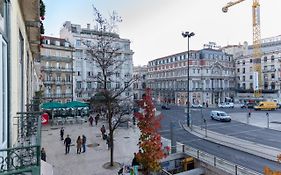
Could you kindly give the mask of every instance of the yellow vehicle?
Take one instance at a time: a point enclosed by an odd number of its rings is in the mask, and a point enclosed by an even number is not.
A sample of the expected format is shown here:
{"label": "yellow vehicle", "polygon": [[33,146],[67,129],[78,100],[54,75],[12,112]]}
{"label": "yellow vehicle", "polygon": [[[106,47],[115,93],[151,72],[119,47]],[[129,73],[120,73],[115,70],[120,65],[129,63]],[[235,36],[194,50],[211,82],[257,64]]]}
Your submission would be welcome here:
{"label": "yellow vehicle", "polygon": [[254,109],[257,110],[276,110],[277,108],[278,107],[276,102],[272,102],[262,101],[263,102],[258,102],[260,103],[256,106],[254,106]]}

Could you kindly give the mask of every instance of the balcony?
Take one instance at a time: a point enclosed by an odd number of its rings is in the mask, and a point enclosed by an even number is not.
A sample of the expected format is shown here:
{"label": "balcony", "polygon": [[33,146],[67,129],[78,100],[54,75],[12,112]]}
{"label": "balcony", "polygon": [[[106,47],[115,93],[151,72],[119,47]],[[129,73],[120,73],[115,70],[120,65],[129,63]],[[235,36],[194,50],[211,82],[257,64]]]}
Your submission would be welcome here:
{"label": "balcony", "polygon": [[72,63],[72,58],[70,57],[61,57],[51,56],[41,55],[41,60],[50,61],[63,62],[68,63]]}
{"label": "balcony", "polygon": [[14,123],[17,125],[18,131],[18,141],[15,147],[0,150],[0,174],[29,174],[36,175],[40,174],[40,162],[41,160],[40,155],[41,133],[41,112],[24,112],[22,113],[18,113],[16,117],[14,118],[17,122]]}
{"label": "balcony", "polygon": [[41,70],[47,72],[62,72],[60,73],[64,72],[69,73],[73,73],[74,71],[73,72],[72,68],[57,67],[51,67],[47,66],[49,67],[43,66],[41,66]]}
{"label": "balcony", "polygon": [[39,40],[40,36],[40,18],[39,20],[40,12],[40,5],[39,0],[21,0],[17,2],[21,3],[20,4],[20,7],[22,11],[24,20],[26,25],[27,35],[28,33],[28,39],[32,53],[33,58],[36,58],[40,56],[40,50],[38,46],[39,46],[40,42]]}
{"label": "balcony", "polygon": [[263,73],[271,72],[275,72],[277,70],[275,68],[271,68],[273,69],[263,70]]}
{"label": "balcony", "polygon": [[72,97],[72,93],[53,93],[51,94],[45,94],[43,98],[46,99],[51,99],[66,98],[71,98]]}

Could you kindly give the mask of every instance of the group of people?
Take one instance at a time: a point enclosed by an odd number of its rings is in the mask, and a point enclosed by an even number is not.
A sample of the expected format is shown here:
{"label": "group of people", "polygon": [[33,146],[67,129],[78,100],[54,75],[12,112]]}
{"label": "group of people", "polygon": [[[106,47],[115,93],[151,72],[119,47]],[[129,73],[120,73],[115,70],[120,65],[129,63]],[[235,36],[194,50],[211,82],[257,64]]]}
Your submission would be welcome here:
{"label": "group of people", "polygon": [[[76,153],[79,154],[80,154],[82,150],[82,153],[85,153],[86,151],[86,136],[84,135],[80,136],[79,135],[76,141]],[[65,154],[69,154],[71,143],[72,142],[70,137],[69,135],[64,139],[64,128],[62,127],[60,131],[60,134],[61,140],[64,140],[65,149]]]}
{"label": "group of people", "polygon": [[95,123],[96,127],[100,118],[100,114],[99,113],[93,118],[92,114],[91,116],[90,114],[89,120],[90,126],[93,126],[93,122],[95,119]]}
{"label": "group of people", "polygon": [[102,138],[104,141],[105,139],[108,146],[108,149],[112,148],[111,147],[110,135],[108,135],[106,134],[106,130],[104,125],[102,125],[102,127],[100,129],[102,136]]}

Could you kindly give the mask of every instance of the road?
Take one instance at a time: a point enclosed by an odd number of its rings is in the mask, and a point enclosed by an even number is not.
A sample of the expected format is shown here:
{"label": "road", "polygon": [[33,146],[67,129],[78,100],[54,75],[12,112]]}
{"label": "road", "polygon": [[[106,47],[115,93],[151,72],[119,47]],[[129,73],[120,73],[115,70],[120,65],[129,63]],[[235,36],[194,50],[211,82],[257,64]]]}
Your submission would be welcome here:
{"label": "road", "polygon": [[[177,141],[209,153],[234,163],[259,172],[263,173],[263,167],[266,165],[273,169],[277,170],[281,170],[281,165],[275,162],[268,160],[240,151],[221,145],[201,139],[189,133],[182,129],[178,122],[186,120],[186,115],[183,107],[174,106],[169,110],[162,110],[163,118],[161,122],[162,127],[160,132],[162,136],[169,139],[170,137],[170,123],[173,122],[175,123],[175,137]],[[249,125],[234,121],[224,123],[216,121],[210,120],[209,115],[210,111],[215,109],[203,109],[202,111],[199,109],[191,109],[192,121],[194,125],[200,126],[204,124],[202,119],[205,118],[207,122],[208,129],[217,132],[225,134],[234,136],[239,138],[253,141],[264,144],[266,141],[267,145],[271,145],[275,147],[280,148],[280,144],[281,136],[280,132],[268,129],[261,128]],[[235,108],[233,109],[224,109],[224,111],[231,113],[244,111],[246,112],[248,110]]]}

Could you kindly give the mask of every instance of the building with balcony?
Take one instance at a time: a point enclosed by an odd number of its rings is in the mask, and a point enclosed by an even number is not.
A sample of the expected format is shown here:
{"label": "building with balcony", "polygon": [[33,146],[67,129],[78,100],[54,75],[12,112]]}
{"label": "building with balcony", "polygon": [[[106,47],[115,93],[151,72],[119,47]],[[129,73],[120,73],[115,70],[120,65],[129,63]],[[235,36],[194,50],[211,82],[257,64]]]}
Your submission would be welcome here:
{"label": "building with balcony", "polygon": [[[227,99],[236,97],[234,89],[235,85],[235,74],[234,61],[232,55],[227,54],[218,49],[208,47],[201,50],[191,50],[189,56],[189,62],[187,62],[188,52],[183,52],[167,56],[153,60],[148,62],[148,69],[147,84],[152,90],[154,99],[161,103],[172,103],[185,105],[188,101],[192,104],[215,104],[223,102]],[[189,63],[189,100],[187,97],[187,87],[188,71],[187,66]]]}
{"label": "building with balcony", "polygon": [[64,39],[47,36],[44,36],[43,42],[41,46],[41,54],[40,61],[38,65],[40,70],[40,75],[42,83],[41,85],[43,85],[41,89],[44,93],[44,102],[53,101],[61,102],[65,103],[73,100],[73,72],[74,74],[73,67],[73,58],[74,48]]}
{"label": "building with balcony", "polygon": [[0,80],[1,84],[0,89],[0,114],[1,112],[0,123],[0,174],[29,174],[40,175],[40,134],[41,118],[36,115],[31,106],[35,92],[40,87],[34,87],[38,81],[38,77],[35,71],[34,61],[39,58],[40,52],[39,48],[40,28],[40,0],[24,0],[18,1],[0,0],[0,58]]}
{"label": "building with balcony", "polygon": [[136,81],[133,84],[133,88],[134,100],[138,100],[142,98],[142,96],[145,92],[145,90],[147,86],[147,77],[148,71],[147,66],[135,66],[133,70],[133,76]]}
{"label": "building with balcony", "polygon": [[[81,25],[76,24],[72,24],[70,21],[66,21],[60,31],[60,37],[65,39],[71,43],[75,47],[74,60],[74,100],[85,101],[89,100],[92,97],[101,89],[101,84],[98,80],[99,75],[101,75],[102,71],[97,64],[87,53],[90,48],[86,47],[97,43],[100,33],[96,30],[90,28],[90,24],[88,24],[86,28],[82,28]],[[107,87],[114,89],[119,89],[123,87],[127,86],[129,80],[133,78],[133,62],[132,60],[133,52],[130,48],[130,40],[120,38],[118,34],[112,33],[106,33],[113,40],[111,44],[118,46],[119,50],[118,60],[119,59],[123,61],[122,65],[117,70],[113,70],[116,72],[114,76],[111,76],[111,82],[107,84]],[[129,88],[120,95],[125,98],[129,98],[133,99],[133,92],[132,88]]]}
{"label": "building with balcony", "polygon": [[[281,78],[281,35],[273,37],[267,38],[261,40],[261,48],[262,52],[261,61],[261,70],[262,84],[258,85],[262,88],[262,94],[261,98],[267,99],[271,99],[280,98],[281,88],[280,82]],[[253,46],[248,44],[247,42],[243,42],[245,43],[242,45],[235,46],[237,49],[233,50],[234,45],[224,50],[227,52],[234,55],[235,62],[236,68],[236,75],[237,85],[236,83],[237,97],[239,99],[252,98],[254,97],[253,84],[254,60],[252,56],[253,50]],[[231,48],[232,50],[228,49]]]}

